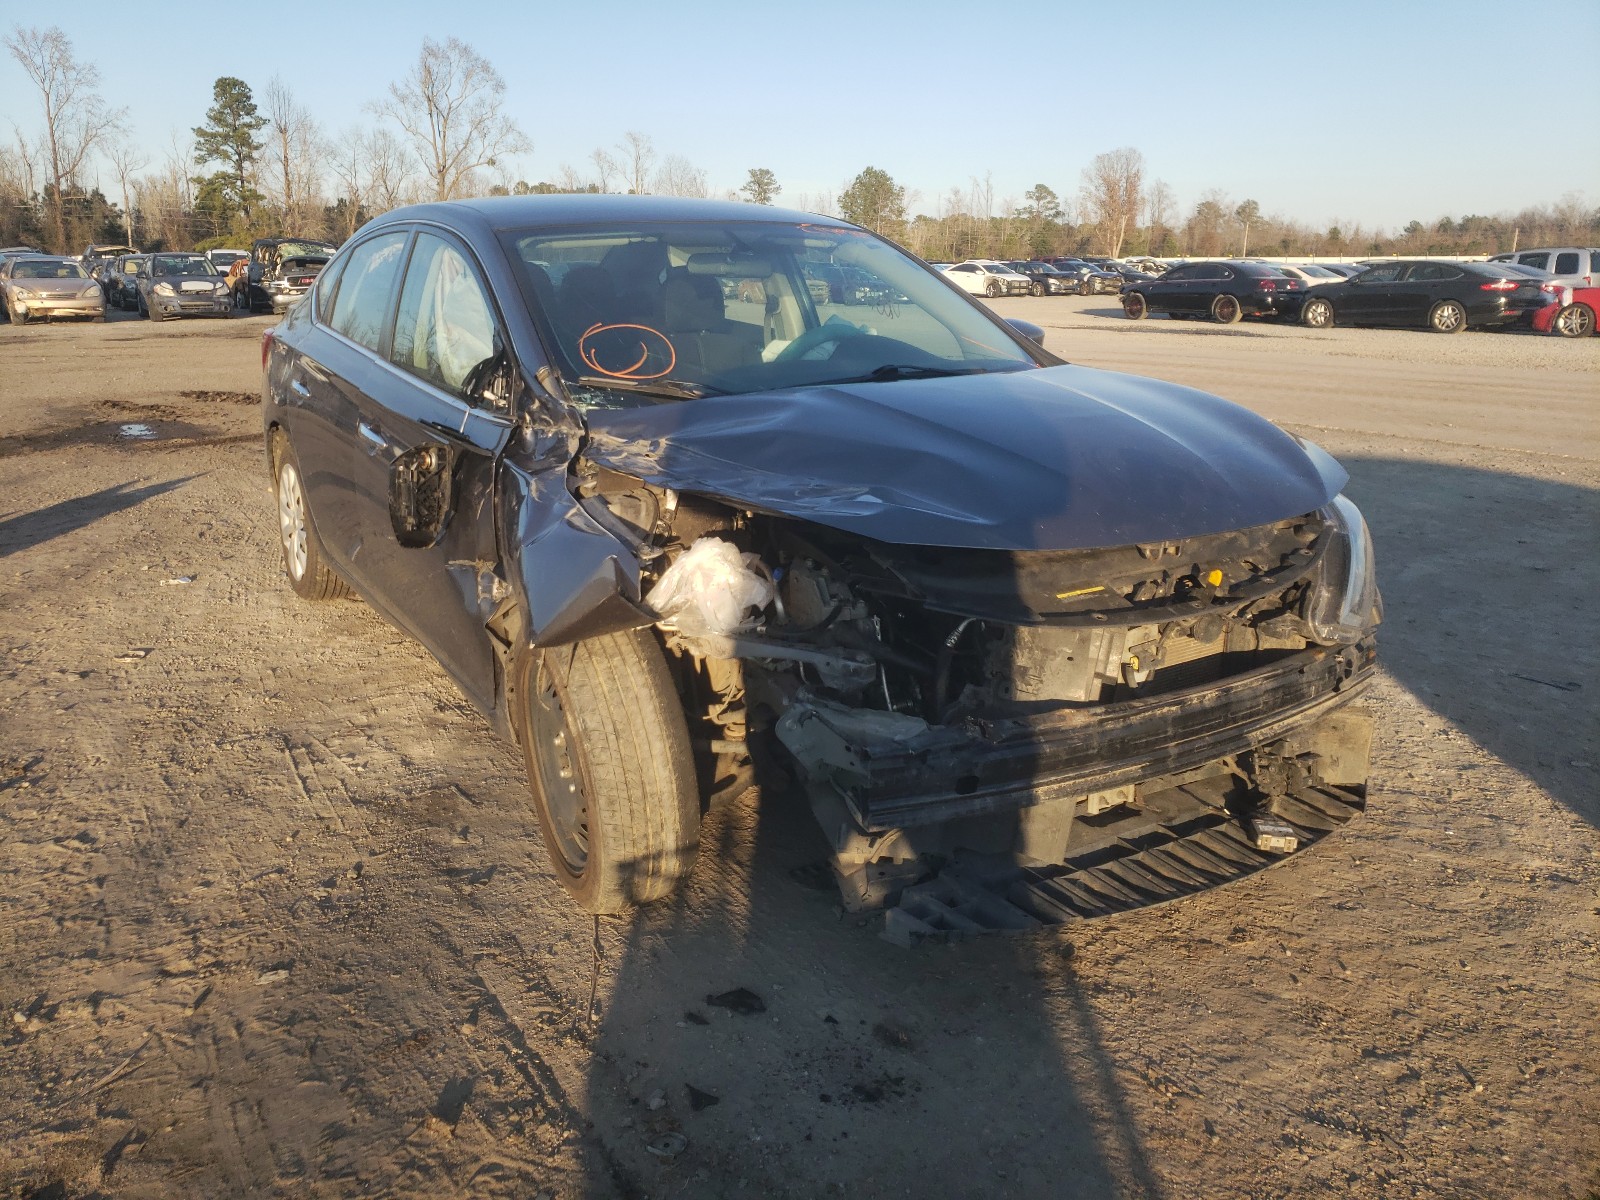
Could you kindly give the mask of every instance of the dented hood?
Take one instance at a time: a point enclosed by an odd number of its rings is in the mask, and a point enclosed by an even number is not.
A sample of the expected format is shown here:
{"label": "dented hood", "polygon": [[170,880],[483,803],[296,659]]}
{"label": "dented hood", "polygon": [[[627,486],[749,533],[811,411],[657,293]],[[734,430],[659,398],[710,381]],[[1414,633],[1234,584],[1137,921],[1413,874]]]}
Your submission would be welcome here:
{"label": "dented hood", "polygon": [[890,543],[1008,550],[1097,548],[1194,536],[1259,525],[1312,511],[1336,496],[1348,476],[1331,457],[1243,408],[1202,392],[1157,380],[1072,366],[982,375],[803,388],[588,413],[587,459],[655,484],[805,520]]}

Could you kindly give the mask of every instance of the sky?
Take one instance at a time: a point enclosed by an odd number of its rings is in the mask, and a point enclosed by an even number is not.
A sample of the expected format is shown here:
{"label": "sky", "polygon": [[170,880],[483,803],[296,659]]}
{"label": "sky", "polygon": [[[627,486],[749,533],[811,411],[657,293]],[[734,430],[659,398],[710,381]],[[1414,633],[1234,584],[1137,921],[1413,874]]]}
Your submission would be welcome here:
{"label": "sky", "polygon": [[[753,166],[772,169],[788,204],[839,192],[862,167],[878,166],[909,190],[914,211],[936,211],[940,196],[989,176],[997,210],[1039,182],[1073,196],[1093,155],[1127,145],[1143,152],[1148,179],[1166,180],[1186,214],[1208,189],[1258,201],[1264,213],[1307,222],[1397,230],[1410,220],[1508,212],[1577,195],[1600,206],[1600,113],[1592,83],[1600,52],[1600,0],[1478,0],[1305,3],[1029,2],[819,0],[803,4],[589,0],[570,4],[389,1],[204,5],[168,0],[155,24],[124,3],[98,0],[35,7],[2,0],[0,27],[56,24],[101,71],[102,95],[128,110],[129,139],[156,165],[203,120],[217,76],[237,75],[259,94],[276,74],[333,134],[376,121],[365,108],[413,64],[424,37],[459,37],[488,58],[506,80],[505,108],[535,144],[513,177],[554,180],[564,162],[583,172],[595,147],[612,147],[628,129],[647,133],[659,155],[678,154],[706,172],[714,194],[739,187]],[[7,54],[0,61],[0,137],[41,128],[38,104],[19,65]],[[149,70],[141,30],[162,66]],[[109,195],[113,176],[107,165],[98,174]]]}

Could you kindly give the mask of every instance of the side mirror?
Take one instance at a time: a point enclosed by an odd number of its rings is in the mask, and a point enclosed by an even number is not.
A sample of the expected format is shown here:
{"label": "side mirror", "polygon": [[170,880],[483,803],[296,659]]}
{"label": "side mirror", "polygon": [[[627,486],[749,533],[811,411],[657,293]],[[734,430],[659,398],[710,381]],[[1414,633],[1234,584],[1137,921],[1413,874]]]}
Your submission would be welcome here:
{"label": "side mirror", "polygon": [[1007,318],[1007,324],[1043,349],[1045,333],[1043,328],[1031,322],[1014,318]]}

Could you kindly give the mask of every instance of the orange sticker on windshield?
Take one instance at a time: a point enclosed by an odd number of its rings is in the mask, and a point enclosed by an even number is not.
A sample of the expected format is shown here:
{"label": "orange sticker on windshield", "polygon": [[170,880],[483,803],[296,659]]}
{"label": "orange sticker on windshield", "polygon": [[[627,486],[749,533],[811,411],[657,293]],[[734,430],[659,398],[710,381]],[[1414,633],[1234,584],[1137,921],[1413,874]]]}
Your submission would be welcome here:
{"label": "orange sticker on windshield", "polygon": [[[578,340],[579,354],[584,363],[597,373],[618,379],[643,380],[660,378],[672,372],[676,362],[675,350],[666,335],[652,327],[635,324],[596,324],[588,329]],[[659,370],[652,369],[664,356],[667,364]],[[612,365],[603,365],[602,359]]]}

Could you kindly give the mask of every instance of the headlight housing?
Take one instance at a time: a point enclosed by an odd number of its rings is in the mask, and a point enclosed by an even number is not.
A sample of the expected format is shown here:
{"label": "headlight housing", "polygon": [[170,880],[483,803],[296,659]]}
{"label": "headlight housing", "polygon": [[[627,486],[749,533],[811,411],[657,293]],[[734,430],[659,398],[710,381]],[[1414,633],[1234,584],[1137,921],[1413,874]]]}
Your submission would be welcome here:
{"label": "headlight housing", "polygon": [[225,294],[229,289],[227,283],[219,281],[215,284],[213,289],[216,294]]}
{"label": "headlight housing", "polygon": [[87,299],[98,298],[101,294],[101,290],[98,284],[91,284],[80,293],[80,298]]}
{"label": "headlight housing", "polygon": [[1382,601],[1377,585],[1375,561],[1370,532],[1357,506],[1342,494],[1319,512],[1328,526],[1329,542],[1312,576],[1312,589],[1304,617],[1315,640],[1325,644],[1352,644],[1370,633],[1383,619]]}
{"label": "headlight housing", "polygon": [[21,287],[15,287],[13,290],[13,297],[19,299],[30,299],[32,294],[28,289]]}
{"label": "headlight housing", "polygon": [[156,295],[169,296],[175,295],[175,291],[170,284],[164,282],[153,285],[152,290]]}

